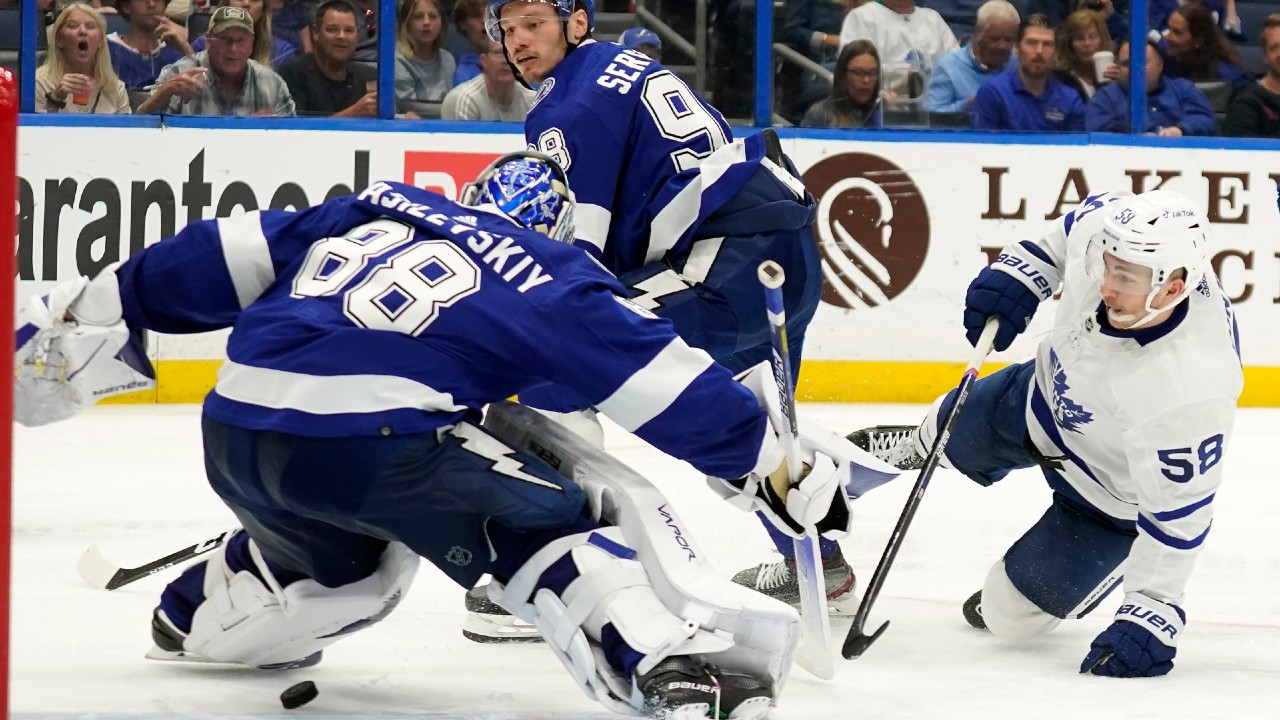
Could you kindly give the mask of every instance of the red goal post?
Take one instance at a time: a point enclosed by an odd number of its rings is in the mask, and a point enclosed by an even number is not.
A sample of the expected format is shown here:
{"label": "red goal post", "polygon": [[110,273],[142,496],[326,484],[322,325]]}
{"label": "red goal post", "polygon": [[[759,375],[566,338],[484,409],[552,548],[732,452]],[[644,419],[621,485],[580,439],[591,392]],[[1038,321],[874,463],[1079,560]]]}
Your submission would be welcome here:
{"label": "red goal post", "polygon": [[15,269],[17,181],[16,171],[18,108],[17,81],[10,71],[0,67],[0,202],[8,206],[0,206],[0,237],[6,246],[0,254],[0,276],[11,278],[8,292],[0,292],[0,319],[7,320],[10,327],[0,333],[0,356],[9,360],[8,380],[0,384],[0,720],[9,718],[10,636],[10,614],[12,511],[12,406],[14,342],[13,326],[16,273]]}

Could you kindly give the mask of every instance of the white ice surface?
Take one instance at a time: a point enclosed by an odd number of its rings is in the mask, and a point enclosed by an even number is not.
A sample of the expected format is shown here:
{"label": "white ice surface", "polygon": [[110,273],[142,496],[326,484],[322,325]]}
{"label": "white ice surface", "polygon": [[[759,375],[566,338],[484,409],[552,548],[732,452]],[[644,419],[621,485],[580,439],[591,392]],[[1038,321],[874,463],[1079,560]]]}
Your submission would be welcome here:
{"label": "white ice surface", "polygon": [[[330,648],[317,668],[275,673],[146,661],[149,616],[170,571],[112,592],[90,589],[75,574],[77,557],[93,542],[122,565],[138,565],[223,530],[233,519],[204,482],[196,406],[99,407],[60,425],[37,429],[16,428],[11,710],[16,717],[346,717],[615,718],[584,697],[544,646],[478,646],[461,637],[463,591],[426,564],[406,600],[387,620]],[[893,620],[886,634],[858,660],[838,659],[836,680],[821,682],[795,669],[778,712],[785,718],[1000,720],[1030,718],[1073,720],[1280,719],[1280,490],[1275,471],[1280,410],[1241,409],[1212,529],[1184,602],[1189,620],[1173,673],[1162,679],[1120,680],[1082,676],[1076,672],[1092,638],[1108,624],[1117,598],[1108,598],[1098,612],[1027,645],[1010,645],[965,625],[960,604],[978,588],[990,565],[1045,509],[1049,491],[1035,472],[1022,472],[987,490],[943,469],[935,476],[868,625]],[[755,519],[716,500],[694,471],[610,427],[607,447],[666,490],[717,567],[728,574],[768,558],[772,548]],[[842,545],[864,583],[870,577],[913,479],[909,475],[856,503],[857,532]],[[838,428],[919,421],[920,406],[809,405],[802,408]],[[306,678],[317,682],[321,696],[302,709],[285,713],[277,699],[283,689]],[[849,620],[836,620],[834,630],[841,639]]]}

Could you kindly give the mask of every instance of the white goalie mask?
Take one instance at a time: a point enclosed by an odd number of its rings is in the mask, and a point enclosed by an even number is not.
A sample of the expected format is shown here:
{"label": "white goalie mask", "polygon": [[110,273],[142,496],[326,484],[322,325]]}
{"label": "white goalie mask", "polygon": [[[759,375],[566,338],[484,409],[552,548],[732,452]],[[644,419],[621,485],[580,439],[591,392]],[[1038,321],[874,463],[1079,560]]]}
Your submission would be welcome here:
{"label": "white goalie mask", "polygon": [[[1086,253],[1087,274],[1101,288],[1127,294],[1146,294],[1145,314],[1127,329],[1136,329],[1145,326],[1157,316],[1185,300],[1204,278],[1209,258],[1210,232],[1208,223],[1200,211],[1181,195],[1167,190],[1157,190],[1123,199],[1111,205],[1100,231],[1091,238]],[[1152,302],[1179,269],[1185,271],[1184,286],[1180,294],[1159,308],[1152,307]]]}

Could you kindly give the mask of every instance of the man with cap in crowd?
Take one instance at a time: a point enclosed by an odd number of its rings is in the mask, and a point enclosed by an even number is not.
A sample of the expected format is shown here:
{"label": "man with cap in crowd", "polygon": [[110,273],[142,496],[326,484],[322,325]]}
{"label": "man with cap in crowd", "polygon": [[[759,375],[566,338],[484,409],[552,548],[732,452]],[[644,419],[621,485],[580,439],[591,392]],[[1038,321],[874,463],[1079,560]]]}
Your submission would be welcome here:
{"label": "man with cap in crowd", "polygon": [[650,29],[642,27],[636,27],[626,30],[619,38],[618,43],[629,49],[639,52],[658,62],[662,62],[662,42],[660,37]]}
{"label": "man with cap in crowd", "polygon": [[295,107],[287,85],[271,68],[251,59],[254,37],[253,18],[245,8],[224,5],[214,10],[206,37],[208,48],[164,67],[151,94],[138,108],[137,113],[246,116],[255,115],[294,116]]}

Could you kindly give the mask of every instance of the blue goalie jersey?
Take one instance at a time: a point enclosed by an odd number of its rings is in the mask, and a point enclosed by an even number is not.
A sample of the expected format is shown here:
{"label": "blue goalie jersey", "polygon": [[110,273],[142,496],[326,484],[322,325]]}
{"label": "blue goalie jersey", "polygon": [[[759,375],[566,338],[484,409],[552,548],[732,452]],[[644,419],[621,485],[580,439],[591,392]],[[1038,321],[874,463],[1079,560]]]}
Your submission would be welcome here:
{"label": "blue goalie jersey", "polygon": [[[527,145],[555,158],[564,167],[578,202],[576,214],[577,242],[595,252],[609,269],[619,275],[687,249],[705,221],[733,200],[758,170],[766,151],[757,135],[735,143],[725,119],[673,73],[642,54],[613,43],[586,41],[570,53],[542,84],[524,125]],[[812,220],[808,209],[791,198],[790,207],[774,210],[768,218],[754,217],[740,229],[719,227],[718,235],[747,234],[782,227],[802,227]],[[759,205],[771,201],[768,197],[754,199]],[[796,216],[779,219],[777,212]]]}
{"label": "blue goalie jersey", "polygon": [[547,381],[569,387],[627,429],[707,474],[739,478],[769,456],[776,441],[754,397],[706,354],[678,338],[669,324],[621,297],[622,285],[582,250],[523,229],[487,208],[459,206],[436,194],[400,184],[379,182],[360,193],[296,213],[270,210],[191,224],[176,236],[140,252],[117,269],[127,325],[167,333],[189,333],[232,327],[225,363],[204,408],[211,418],[240,427],[314,437],[375,436],[426,432],[453,423],[488,404]]}

